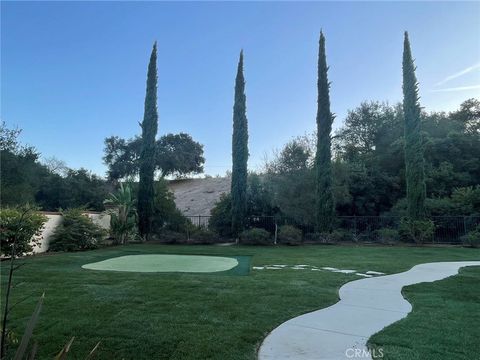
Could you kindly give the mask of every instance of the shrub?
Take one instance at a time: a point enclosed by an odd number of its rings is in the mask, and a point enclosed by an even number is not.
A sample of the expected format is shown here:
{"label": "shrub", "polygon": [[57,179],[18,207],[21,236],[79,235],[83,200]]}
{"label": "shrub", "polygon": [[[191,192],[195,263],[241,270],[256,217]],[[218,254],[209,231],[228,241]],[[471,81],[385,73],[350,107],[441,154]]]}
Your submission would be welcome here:
{"label": "shrub", "polygon": [[328,243],[333,243],[353,241],[354,239],[353,234],[347,230],[343,229],[337,229],[332,232],[310,233],[305,235],[305,240],[309,242]]}
{"label": "shrub", "polygon": [[240,243],[244,244],[253,245],[271,245],[272,243],[271,236],[269,232],[263,229],[259,228],[252,228],[242,232],[239,237],[240,237]]}
{"label": "shrub", "polygon": [[306,233],[304,236],[304,242],[309,243],[324,243],[325,241],[325,239],[323,238],[321,233],[313,232],[311,233]]}
{"label": "shrub", "polygon": [[418,244],[422,244],[429,241],[433,238],[435,227],[433,221],[429,220],[411,220],[407,218],[403,218],[400,223],[399,230],[400,239],[411,242],[412,241]]}
{"label": "shrub", "polygon": [[395,229],[389,228],[383,228],[375,231],[378,238],[381,243],[390,244],[398,242],[400,238],[399,231]]}
{"label": "shrub", "polygon": [[104,201],[104,204],[115,207],[109,211],[111,217],[110,226],[110,232],[116,243],[125,244],[127,241],[135,239],[137,234],[136,223],[136,218],[135,201],[132,190],[132,186],[127,183],[126,185],[120,184],[120,187],[116,194],[110,193],[109,198]]}
{"label": "shrub", "polygon": [[155,189],[154,214],[152,222],[152,227],[153,233],[159,234],[164,229],[179,232],[185,232],[187,229],[189,224],[188,220],[176,206],[174,195],[168,188],[167,183],[164,179],[160,179],[155,185]]}
{"label": "shrub", "polygon": [[153,234],[153,240],[168,244],[179,244],[186,243],[188,239],[186,234],[180,232],[174,231],[167,229],[162,229],[160,232]]}
{"label": "shrub", "polygon": [[196,227],[189,234],[189,242],[193,244],[212,244],[216,242],[217,234],[214,232],[210,230],[204,228],[200,228]]}
{"label": "shrub", "polygon": [[99,246],[105,235],[105,231],[93,223],[91,219],[84,215],[80,209],[72,209],[64,212],[62,222],[55,230],[50,242],[49,251],[77,251],[93,249]]}
{"label": "shrub", "polygon": [[469,232],[466,235],[462,237],[463,244],[467,246],[473,247],[475,248],[480,247],[480,225],[478,225],[476,229]]}
{"label": "shrub", "polygon": [[232,237],[232,226],[231,203],[231,196],[228,194],[222,194],[219,201],[215,205],[211,212],[211,216],[209,222],[209,226],[217,232],[220,236],[225,237]]}
{"label": "shrub", "polygon": [[330,235],[330,241],[334,243],[341,242],[347,242],[356,241],[355,237],[354,239],[354,235],[351,231],[344,229],[335,229]]}
{"label": "shrub", "polygon": [[11,255],[13,244],[15,240],[15,254],[22,254],[30,252],[33,250],[33,246],[39,244],[41,239],[38,237],[41,235],[43,226],[47,219],[45,216],[39,213],[33,208],[27,206],[23,207],[5,208],[0,209],[0,253],[3,255]]}
{"label": "shrub", "polygon": [[280,243],[284,244],[293,245],[297,245],[301,243],[302,241],[302,234],[301,230],[298,229],[293,226],[289,225],[282,225],[284,226],[280,226],[278,233],[278,239]]}
{"label": "shrub", "polygon": [[315,232],[313,233],[309,233],[305,234],[305,242],[322,243],[332,243],[332,241],[331,234],[327,232]]}

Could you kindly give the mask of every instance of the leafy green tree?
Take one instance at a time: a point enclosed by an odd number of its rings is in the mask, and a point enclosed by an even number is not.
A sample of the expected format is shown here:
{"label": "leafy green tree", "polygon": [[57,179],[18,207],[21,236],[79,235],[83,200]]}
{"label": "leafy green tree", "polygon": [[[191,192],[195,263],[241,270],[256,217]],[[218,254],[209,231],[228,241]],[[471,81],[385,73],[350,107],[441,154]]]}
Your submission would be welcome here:
{"label": "leafy green tree", "polygon": [[183,177],[189,174],[198,174],[203,172],[203,165],[205,161],[203,154],[203,145],[194,141],[190,135],[185,133],[178,134],[168,134],[160,138],[157,142],[156,165],[162,176],[168,176],[172,175],[178,177]]}
{"label": "leafy green tree", "polygon": [[480,106],[480,102],[469,99],[460,105],[460,109],[449,114],[441,113],[432,113],[423,115],[422,128],[426,139],[425,146],[425,171],[428,197],[439,197],[450,196],[455,188],[478,185],[480,176],[480,134],[474,130],[475,126],[475,102]]}
{"label": "leafy green tree", "polygon": [[247,169],[248,155],[248,123],[246,115],[246,107],[245,84],[243,69],[243,49],[240,53],[235,85],[235,98],[233,112],[232,160],[232,174],[231,189],[232,205],[231,209],[232,213],[232,231],[236,237],[240,232],[244,230],[245,224],[245,219],[247,211],[247,178],[248,174]]}
{"label": "leafy green tree", "polygon": [[[168,134],[161,137],[156,141],[155,164],[155,170],[160,173],[160,176],[167,176],[184,177],[190,174],[198,174],[203,172],[203,165],[205,161],[203,153],[203,145],[193,140],[189,134],[183,133],[178,134]],[[108,177],[111,181],[115,182],[121,179],[138,176],[140,163],[139,162],[141,147],[141,137],[136,137],[127,140],[113,136],[105,139],[105,154],[103,159],[108,168]]]}
{"label": "leafy green tree", "polygon": [[[399,104],[393,105],[377,102],[364,102],[347,114],[343,127],[338,130],[333,138],[334,158],[332,162],[334,199],[338,215],[378,216],[393,211],[396,215],[406,216],[406,206],[404,144],[404,122],[403,107]],[[459,110],[449,113],[435,112],[421,113],[422,135],[425,140],[425,172],[428,191],[425,207],[428,215],[460,215],[477,214],[471,207],[458,208],[450,197],[457,188],[474,187],[479,184],[480,174],[480,136],[471,132],[472,121],[475,113],[472,99],[460,106]],[[289,142],[265,164],[265,174],[262,178],[263,186],[267,189],[278,212],[295,224],[315,224],[315,195],[303,190],[315,187],[315,176],[309,155],[315,151],[308,137],[298,137]]]}
{"label": "leafy green tree", "polygon": [[[379,155],[394,149],[397,153],[390,155],[393,157],[398,156],[398,151],[399,147],[394,143],[403,136],[403,110],[397,106],[393,107],[385,103],[370,101],[372,102],[363,102],[356,108],[349,111],[344,122],[344,125],[336,134],[333,141],[338,155],[344,160],[362,166],[367,164],[371,165]],[[398,168],[394,168],[393,172],[398,174]],[[388,167],[388,161],[387,163],[380,165]]]}
{"label": "leafy green tree", "polygon": [[457,111],[452,113],[450,117],[455,121],[463,125],[463,127],[467,133],[474,135],[480,135],[480,100],[478,99],[472,98],[465,101],[460,105],[460,109]]}
{"label": "leafy green tree", "polygon": [[405,33],[404,40],[403,63],[403,106],[405,126],[404,125],[405,137],[405,157],[407,200],[408,206],[408,215],[410,219],[422,219],[425,215],[425,205],[426,191],[424,167],[424,159],[423,155],[424,149],[421,132],[421,111],[419,102],[418,87],[418,83],[415,74],[415,67],[411,52],[409,40],[407,31]]}
{"label": "leafy green tree", "polygon": [[23,205],[35,202],[35,195],[39,187],[48,175],[48,169],[39,163],[40,154],[34,147],[23,145],[19,142],[19,137],[21,133],[21,129],[9,129],[3,121],[0,125],[0,153],[1,163],[0,180],[1,184],[0,199],[2,206],[6,206]]}
{"label": "leafy green tree", "polygon": [[247,216],[268,216],[275,215],[278,210],[273,206],[273,200],[271,194],[268,190],[265,176],[255,173],[250,173],[248,177],[247,196]]}
{"label": "leafy green tree", "polygon": [[316,180],[316,226],[318,231],[322,232],[331,230],[332,218],[334,214],[333,182],[331,160],[331,132],[333,120],[333,115],[330,110],[330,106],[329,89],[330,85],[327,75],[328,68],[326,60],[325,43],[325,38],[322,31],[320,34],[318,64],[318,80],[317,84],[318,90],[318,105],[316,121],[317,123],[317,147],[315,160]]}
{"label": "leafy green tree", "polygon": [[139,186],[138,193],[138,222],[139,232],[143,239],[146,240],[150,237],[154,210],[154,200],[155,192],[154,187],[155,155],[156,149],[155,142],[158,126],[157,99],[157,69],[156,65],[157,55],[157,47],[155,42],[153,47],[148,68],[144,115],[143,121],[141,125],[142,129],[142,144],[140,156]]}
{"label": "leafy green tree", "polygon": [[335,201],[337,213],[343,215],[378,215],[389,210],[403,195],[404,182],[403,115],[402,107],[378,102],[363,102],[356,108],[348,112],[344,125],[336,134],[334,138],[334,146],[336,150],[336,159],[333,164]]}
{"label": "leafy green tree", "polygon": [[59,209],[80,208],[97,211],[104,210],[103,202],[111,190],[110,186],[105,180],[85,169],[82,168],[78,170],[67,169],[64,177],[54,173],[49,173],[40,184],[35,195],[35,200],[45,211],[58,211]]}
{"label": "leafy green tree", "polygon": [[17,153],[20,152],[22,147],[19,143],[18,138],[22,131],[22,130],[17,128],[11,129],[8,128],[5,121],[1,121],[0,126],[0,151],[9,151],[13,153]]}
{"label": "leafy green tree", "polygon": [[306,189],[311,189],[315,188],[315,171],[312,169],[305,169],[270,177],[268,187],[272,192],[274,209],[278,209],[273,215],[277,213],[291,222],[296,225],[316,224],[317,217],[315,213],[316,207],[316,194],[311,191],[306,191]]}
{"label": "leafy green tree", "polygon": [[117,136],[112,136],[104,140],[105,145],[103,161],[108,166],[107,175],[109,180],[114,183],[122,179],[138,176],[140,168],[140,156],[142,145],[141,137],[137,136],[131,139],[124,139]]}
{"label": "leafy green tree", "polygon": [[[400,104],[390,105],[374,102],[367,102],[348,112],[344,125],[336,134],[334,141],[336,160],[334,164],[335,196],[337,213],[341,215],[380,215],[389,211],[399,201],[406,196],[404,133],[404,121],[403,108]],[[475,123],[475,100],[470,99],[460,105],[460,109],[451,113],[437,112],[421,112],[422,134],[425,146],[425,179],[427,186],[426,212],[430,215],[456,215],[449,198],[454,189],[477,185],[480,178],[480,136],[471,131]],[[405,211],[401,216],[406,216],[406,201]],[[399,206],[403,208],[403,201]]]}
{"label": "leafy green tree", "polygon": [[281,151],[277,152],[273,158],[265,164],[266,173],[264,177],[263,186],[269,193],[269,198],[271,198],[271,206],[272,212],[268,215],[280,215],[286,218],[291,222],[299,225],[310,224],[314,224],[316,220],[315,213],[315,209],[316,197],[314,192],[304,190],[315,188],[315,173],[312,167],[312,155],[314,151],[310,141],[305,137],[297,137],[288,142]]}
{"label": "leafy green tree", "polygon": [[34,246],[39,244],[43,226],[47,219],[45,216],[37,212],[36,209],[28,205],[17,207],[5,207],[0,210],[0,254],[9,256],[13,254],[18,257],[26,253],[31,252]]}
{"label": "leafy green tree", "polygon": [[309,137],[304,136],[294,138],[285,144],[281,150],[274,153],[273,159],[266,161],[265,166],[266,173],[273,174],[283,174],[292,173],[309,168],[311,168],[313,151]]}
{"label": "leafy green tree", "polygon": [[[55,160],[56,165],[52,166],[52,159],[47,159],[45,164],[40,162],[41,155],[31,146],[22,145],[18,140],[21,130],[17,129],[8,129],[3,122],[0,126],[0,153],[2,169],[0,176],[2,190],[0,194],[0,201],[3,206],[10,206],[30,204],[36,203],[42,210],[51,211],[75,207],[82,207],[87,209],[99,211],[103,210],[103,202],[109,191],[109,185],[101,178],[85,169],[74,170],[66,168],[61,161]],[[63,168],[59,171],[60,164]]]}

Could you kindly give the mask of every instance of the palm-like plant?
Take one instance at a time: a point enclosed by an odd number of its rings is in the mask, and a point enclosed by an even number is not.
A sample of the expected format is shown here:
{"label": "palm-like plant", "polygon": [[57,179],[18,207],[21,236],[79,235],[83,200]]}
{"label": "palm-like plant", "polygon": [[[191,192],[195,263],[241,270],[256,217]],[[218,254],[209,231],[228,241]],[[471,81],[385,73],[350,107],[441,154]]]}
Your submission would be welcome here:
{"label": "palm-like plant", "polygon": [[109,198],[104,201],[104,204],[109,205],[113,209],[109,210],[111,218],[111,234],[118,243],[125,244],[127,240],[135,235],[136,231],[136,210],[135,205],[136,201],[133,196],[131,185],[127,183],[125,187],[121,182],[119,190],[115,193],[110,193]]}

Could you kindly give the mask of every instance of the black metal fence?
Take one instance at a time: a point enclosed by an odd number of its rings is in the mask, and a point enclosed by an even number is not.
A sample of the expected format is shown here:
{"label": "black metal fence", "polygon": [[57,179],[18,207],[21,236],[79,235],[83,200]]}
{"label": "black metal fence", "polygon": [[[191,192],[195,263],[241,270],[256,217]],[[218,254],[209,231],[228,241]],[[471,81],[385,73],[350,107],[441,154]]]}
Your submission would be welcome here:
{"label": "black metal fence", "polygon": [[[333,227],[338,239],[345,241],[362,242],[387,242],[394,239],[395,236],[388,237],[388,230],[384,229],[399,230],[402,218],[394,216],[338,216],[333,219]],[[462,237],[480,225],[480,216],[435,216],[430,218],[433,222],[435,227],[433,235],[429,243],[448,244],[460,244],[462,241]],[[247,224],[247,228],[262,228],[273,234],[281,225],[292,225],[302,230],[303,235],[305,240],[311,239],[315,231],[314,226],[309,224],[301,224],[286,218],[271,216],[253,216],[248,219]],[[187,216],[188,220],[195,226],[201,228],[210,229],[210,216],[200,215],[202,216]]]}
{"label": "black metal fence", "polygon": [[192,224],[197,227],[201,228],[205,228],[205,229],[209,228],[210,224],[209,223],[211,216],[197,215],[199,216],[186,216],[186,217],[190,222]]}

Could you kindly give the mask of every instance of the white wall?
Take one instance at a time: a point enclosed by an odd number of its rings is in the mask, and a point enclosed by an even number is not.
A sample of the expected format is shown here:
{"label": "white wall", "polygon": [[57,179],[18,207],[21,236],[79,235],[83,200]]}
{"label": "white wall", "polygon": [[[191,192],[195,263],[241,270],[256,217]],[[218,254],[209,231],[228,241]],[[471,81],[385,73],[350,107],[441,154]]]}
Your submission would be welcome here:
{"label": "white wall", "polygon": [[[33,246],[33,253],[42,253],[47,251],[49,246],[49,242],[51,237],[54,232],[55,228],[62,222],[62,217],[61,213],[55,212],[40,212],[46,216],[48,220],[44,225],[42,232],[40,236],[35,238],[40,240],[40,244]],[[88,212],[84,212],[93,222],[100,227],[108,231],[110,228],[110,215],[106,213]]]}
{"label": "white wall", "polygon": [[100,213],[86,212],[88,213],[84,213],[91,219],[92,219],[93,223],[104,229],[108,231],[110,228],[110,215],[106,213]]}
{"label": "white wall", "polygon": [[53,233],[55,228],[61,223],[62,217],[60,213],[56,214],[52,213],[42,213],[47,217],[47,221],[44,225],[41,235],[34,237],[36,240],[40,240],[40,244],[33,246],[33,253],[39,253],[46,252],[48,249],[49,240]]}

